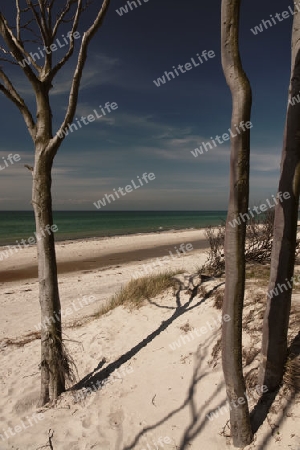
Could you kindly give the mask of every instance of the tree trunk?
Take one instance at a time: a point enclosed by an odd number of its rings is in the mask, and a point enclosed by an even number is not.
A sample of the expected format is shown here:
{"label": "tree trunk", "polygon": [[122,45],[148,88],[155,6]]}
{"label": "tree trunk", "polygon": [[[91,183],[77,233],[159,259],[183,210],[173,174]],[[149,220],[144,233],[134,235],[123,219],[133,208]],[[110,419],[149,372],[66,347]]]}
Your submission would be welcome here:
{"label": "tree trunk", "polygon": [[[266,385],[269,391],[277,389],[282,381],[287,354],[287,344],[288,328],[291,304],[292,286],[292,280],[294,269],[299,199],[300,143],[300,105],[296,101],[294,105],[289,101],[300,93],[300,13],[295,13],[294,18],[292,40],[292,60],[291,77],[289,90],[287,116],[285,127],[281,165],[281,171],[278,191],[282,193],[288,193],[290,197],[278,202],[275,208],[274,230],[270,278],[268,289],[268,297],[263,326],[262,354],[259,378],[260,383]],[[274,289],[278,289],[278,294],[274,293]]]}
{"label": "tree trunk", "polygon": [[[95,17],[90,26],[84,31],[77,55],[69,92],[66,112],[59,128],[54,136],[52,131],[53,121],[49,94],[57,75],[71,59],[75,51],[75,35],[79,29],[80,19],[90,2],[68,0],[57,2],[53,0],[49,2],[41,1],[35,2],[27,1],[27,8],[22,8],[19,0],[15,0],[16,20],[14,25],[10,26],[9,22],[0,10],[0,33],[4,46],[0,45],[0,52],[7,56],[3,61],[19,66],[32,88],[35,98],[36,110],[34,115],[1,65],[0,70],[0,90],[18,109],[22,115],[35,146],[35,165],[33,171],[32,201],[35,217],[37,238],[38,266],[41,314],[41,389],[40,406],[56,399],[65,389],[65,380],[74,381],[75,363],[65,350],[62,340],[60,299],[59,298],[54,240],[52,227],[51,172],[53,160],[65,136],[64,131],[72,122],[75,116],[81,80],[88,53],[89,45],[101,26],[108,10],[111,0],[102,0]],[[69,30],[70,38],[64,54],[54,63],[51,52],[46,51],[44,61],[36,62],[29,49],[39,41],[47,48],[51,48],[59,29],[67,24]],[[55,3],[61,3],[61,13],[55,14]],[[28,27],[29,22],[33,24],[32,29]],[[23,57],[28,61],[25,65]],[[49,3],[47,8],[44,3]]]}
{"label": "tree trunk", "polygon": [[39,297],[41,309],[41,394],[39,404],[41,406],[56,399],[65,389],[64,368],[65,364],[65,360],[62,343],[61,314],[61,308],[58,287],[56,257],[53,231],[49,228],[53,225],[52,209],[51,186],[51,177],[52,159],[44,155],[36,148],[36,156],[33,177],[32,202],[35,216],[37,239],[39,290]]}
{"label": "tree trunk", "polygon": [[231,320],[222,324],[222,362],[227,394],[230,407],[230,416],[231,434],[234,447],[243,447],[251,443],[253,439],[253,434],[251,428],[247,399],[245,395],[245,386],[242,368],[242,318],[245,282],[245,258],[244,254],[245,246],[246,223],[242,221],[241,225],[231,226],[229,222],[243,213],[248,213],[249,181],[250,129],[246,127],[241,133],[234,132],[242,121],[246,122],[250,121],[252,97],[250,84],[241,64],[238,44],[240,0],[222,0],[222,66],[227,83],[231,89],[233,106],[232,112],[231,129],[235,136],[231,136],[230,177],[230,192],[225,237],[225,271],[226,281],[223,308],[223,316],[228,314]]}

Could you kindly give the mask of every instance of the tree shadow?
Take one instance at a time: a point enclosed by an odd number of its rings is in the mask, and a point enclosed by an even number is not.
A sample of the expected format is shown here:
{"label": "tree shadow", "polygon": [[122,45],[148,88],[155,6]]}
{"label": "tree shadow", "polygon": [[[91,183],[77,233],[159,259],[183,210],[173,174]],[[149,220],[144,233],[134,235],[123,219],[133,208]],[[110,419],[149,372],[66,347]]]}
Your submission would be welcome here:
{"label": "tree shadow", "polygon": [[269,393],[267,392],[262,395],[253,409],[250,414],[250,420],[253,433],[256,433],[267,417],[267,416],[274,401],[280,389],[276,389],[278,390]]}
{"label": "tree shadow", "polygon": [[[206,370],[200,375],[201,363],[207,354],[213,339],[216,339],[214,334],[207,338],[201,349],[196,352],[196,362],[192,378],[186,398],[183,403],[169,413],[155,424],[145,427],[140,431],[129,445],[121,447],[122,438],[116,444],[116,449],[129,450],[133,450],[140,440],[146,433],[155,429],[183,410],[184,408],[189,407],[191,419],[189,423],[184,431],[179,444],[178,450],[187,450],[190,444],[205,427],[209,421],[208,417],[209,413],[217,409],[207,410],[205,416],[203,404],[198,410],[196,404],[196,389],[198,384],[211,372]],[[173,314],[151,333],[140,342],[107,366],[103,368],[106,360],[102,359],[94,370],[87,375],[69,390],[75,391],[80,389],[92,387],[96,383],[102,382],[125,363],[131,359],[171,325],[177,318],[199,306],[203,303],[221,286],[226,283],[222,282],[208,291],[201,299],[194,304],[192,303],[197,294],[198,286],[194,288],[188,300],[184,303],[181,302],[180,294],[184,291],[180,287],[175,294],[176,306],[167,308],[174,310]],[[258,401],[250,415],[252,429],[255,434],[265,420],[278,393],[278,391],[264,394]],[[300,332],[293,341],[290,347],[290,352],[300,354]],[[224,386],[224,380],[215,389],[206,403],[210,402]],[[263,449],[272,437],[274,432],[274,429],[265,437],[263,445],[258,448]],[[292,400],[291,399],[283,409],[283,412],[287,412],[291,406]],[[219,408],[226,405],[227,401],[226,398],[219,406]],[[149,303],[158,307],[163,307],[150,300]],[[283,414],[278,423],[280,425],[284,419]]]}
{"label": "tree shadow", "polygon": [[[185,450],[205,426],[208,421],[207,416],[203,417],[204,413],[203,406],[197,409],[196,402],[196,393],[197,385],[206,378],[210,374],[210,370],[203,371],[202,366],[202,362],[208,354],[212,341],[216,337],[213,335],[208,337],[204,344],[198,347],[198,349],[195,355],[195,366],[186,398],[180,405],[154,424],[143,428],[133,439],[131,443],[122,447],[122,450],[133,450],[145,434],[154,430],[166,422],[185,408],[189,407],[191,419],[189,424],[184,432],[179,445],[178,450]],[[206,402],[210,402],[224,386],[224,382],[221,382],[214,390]]]}
{"label": "tree shadow", "polygon": [[297,335],[296,335],[292,341],[290,347],[289,345],[288,354],[291,356],[296,357],[300,355],[300,330]]}
{"label": "tree shadow", "polygon": [[[275,399],[278,394],[280,389],[269,393],[265,393],[259,400],[256,406],[252,411],[250,416],[253,433],[256,433],[259,428],[263,423],[267,417],[268,413],[269,413]],[[291,344],[288,349],[288,356],[299,357],[300,353],[300,331],[297,336],[292,340]],[[291,394],[285,406],[282,406],[281,410],[282,414],[280,419],[277,422],[276,429],[280,426],[284,420],[292,406],[293,402],[293,398]],[[262,444],[259,448],[263,450],[272,437],[274,433],[274,429],[271,429],[270,433],[265,437]]]}
{"label": "tree shadow", "polygon": [[207,292],[205,296],[199,301],[193,305],[190,305],[197,294],[197,288],[194,289],[189,299],[186,303],[182,304],[181,305],[180,296],[181,289],[178,289],[175,295],[176,299],[176,306],[172,315],[166,320],[161,323],[161,325],[130,350],[104,368],[102,368],[105,363],[104,359],[101,360],[96,368],[68,390],[73,391],[91,387],[95,390],[95,383],[99,384],[109,377],[113,372],[121,367],[125,363],[135,356],[141,350],[145,347],[154,339],[169,327],[174,321],[187,312],[196,308],[206,301],[213,293],[219,287],[225,283],[222,282]]}
{"label": "tree shadow", "polygon": [[[212,333],[198,349],[195,355],[196,362],[191,381],[186,398],[181,405],[176,408],[156,423],[141,430],[129,445],[121,447],[120,435],[116,443],[116,449],[129,450],[134,449],[137,444],[146,433],[158,427],[187,407],[189,407],[191,419],[181,439],[178,449],[183,450],[187,449],[189,445],[204,428],[209,420],[204,414],[205,410],[202,405],[197,408],[196,403],[196,389],[200,382],[211,373],[210,369],[204,370],[200,373],[202,361],[208,354],[210,348],[215,338],[215,333]],[[77,391],[84,388],[91,388],[95,391],[101,388],[97,387],[116,370],[132,358],[141,350],[164,331],[177,319],[184,314],[198,307],[206,301],[221,286],[226,283],[221,282],[212,288],[198,301],[194,305],[192,303],[198,292],[198,285],[193,289],[188,301],[182,304],[180,296],[184,289],[178,289],[175,294],[176,305],[173,314],[151,333],[135,346],[106,367],[103,368],[106,360],[102,359],[94,370],[88,374],[69,390],[72,391]],[[206,403],[210,403],[212,400],[225,385],[223,380],[213,391]],[[225,399],[222,405],[226,403]],[[209,414],[209,409],[206,414]]]}
{"label": "tree shadow", "polygon": [[[227,398],[222,402],[217,409],[215,408],[206,411],[205,417],[201,419],[201,411],[197,411],[196,408],[193,393],[195,390],[195,382],[201,381],[200,377],[198,381],[193,375],[192,382],[189,389],[189,395],[185,404],[189,403],[191,411],[191,422],[184,431],[178,450],[183,450],[188,449],[190,444],[205,427],[209,413],[221,408],[227,404]],[[279,389],[273,392],[268,392],[262,395],[251,412],[250,417],[253,434],[256,433],[267,417],[270,410],[279,391]],[[293,395],[291,393],[284,406],[281,405],[281,417],[276,419],[276,424],[269,423],[271,430],[265,437],[261,445],[257,447],[259,450],[263,450],[269,442],[276,431],[285,420],[293,404]],[[300,356],[300,332],[293,340],[289,348],[289,354],[296,358]],[[210,398],[218,392],[225,385],[223,381],[218,387],[215,392]],[[122,450],[131,450],[133,447],[126,448]],[[299,389],[298,383],[296,387],[296,389]]]}

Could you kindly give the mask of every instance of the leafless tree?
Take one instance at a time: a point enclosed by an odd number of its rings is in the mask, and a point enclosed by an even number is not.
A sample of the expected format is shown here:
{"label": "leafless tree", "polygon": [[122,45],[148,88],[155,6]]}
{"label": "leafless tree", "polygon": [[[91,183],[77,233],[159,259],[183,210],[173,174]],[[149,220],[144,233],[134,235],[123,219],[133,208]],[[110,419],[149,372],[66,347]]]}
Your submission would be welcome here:
{"label": "leafless tree", "polygon": [[292,286],[291,282],[294,270],[295,256],[295,250],[298,244],[296,237],[297,233],[298,208],[299,204],[300,170],[300,104],[289,101],[300,92],[300,16],[295,7],[295,13],[293,21],[292,40],[292,60],[287,113],[284,135],[279,185],[278,192],[289,193],[289,198],[277,203],[275,208],[274,231],[274,242],[272,250],[270,279],[268,289],[269,293],[277,286],[281,286],[280,293],[270,299],[268,295],[263,327],[262,356],[260,374],[260,383],[266,385],[270,391],[275,390],[281,384],[287,355],[287,346],[288,328],[291,305]]}
{"label": "leafless tree", "polygon": [[[249,444],[253,439],[247,399],[244,393],[245,389],[242,366],[242,317],[245,283],[245,260],[244,251],[245,247],[246,225],[245,221],[233,228],[229,222],[248,211],[249,183],[250,130],[246,128],[245,132],[234,134],[231,139],[230,174],[230,194],[226,224],[225,243],[225,274],[226,278],[223,308],[223,315],[228,314],[231,320],[222,324],[222,362],[228,400],[231,406],[230,415],[230,426],[234,446],[243,447]],[[236,124],[250,121],[252,97],[250,84],[242,66],[239,50],[239,28],[240,0],[222,0],[221,23],[221,41],[222,63],[224,74],[231,91],[233,107],[231,122],[231,128],[233,131]]]}
{"label": "leafless tree", "polygon": [[[0,90],[18,109],[22,115],[34,145],[35,155],[32,171],[33,180],[32,189],[32,198],[37,234],[53,225],[51,187],[51,171],[54,158],[64,138],[63,130],[73,121],[76,110],[80,85],[89,45],[102,23],[108,9],[110,0],[103,0],[97,10],[94,22],[83,32],[78,50],[75,45],[78,37],[80,22],[85,9],[91,6],[92,0],[16,0],[9,2],[9,17],[15,17],[12,22],[4,12],[6,6],[0,7],[1,60],[6,70],[0,67]],[[62,337],[60,306],[54,238],[52,230],[50,234],[44,233],[45,237],[37,242],[39,287],[39,296],[42,320],[45,324],[41,332],[41,392],[39,405],[43,405],[56,399],[65,389],[65,382],[70,370],[69,361],[65,352]],[[66,113],[57,133],[53,135],[53,120],[50,102],[50,91],[56,76],[74,54],[76,65],[71,82]],[[36,102],[35,115],[21,96],[9,73],[10,64],[16,65],[24,74],[31,86]],[[53,52],[57,38],[67,25],[69,42],[62,57],[54,64]],[[30,51],[42,44],[45,58],[39,59]],[[47,324],[44,319],[56,317]],[[11,14],[11,7],[15,8],[15,15]]]}

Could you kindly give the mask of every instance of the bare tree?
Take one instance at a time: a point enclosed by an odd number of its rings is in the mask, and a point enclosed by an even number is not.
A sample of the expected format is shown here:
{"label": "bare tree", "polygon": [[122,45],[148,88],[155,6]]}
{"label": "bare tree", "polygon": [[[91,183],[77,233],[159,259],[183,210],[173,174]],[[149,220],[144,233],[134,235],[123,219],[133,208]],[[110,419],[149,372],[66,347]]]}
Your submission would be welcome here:
{"label": "bare tree", "polygon": [[291,76],[289,90],[287,114],[284,135],[281,165],[281,171],[278,192],[288,193],[283,201],[278,203],[275,208],[274,230],[273,245],[271,259],[271,268],[268,292],[272,292],[274,288],[278,287],[278,295],[268,296],[263,327],[262,356],[259,379],[261,383],[267,385],[269,391],[275,390],[282,381],[287,354],[287,346],[288,328],[291,305],[292,285],[292,279],[294,270],[298,214],[300,177],[300,104],[289,101],[300,92],[300,15],[295,9],[292,34],[292,55]]}
{"label": "bare tree", "polygon": [[[15,0],[15,23],[11,25],[3,13],[4,7],[0,9],[1,60],[8,67],[9,63],[16,65],[24,74],[31,85],[36,101],[35,117],[6,72],[0,67],[0,89],[6,97],[14,103],[22,115],[34,144],[35,154],[34,166],[32,170],[33,181],[32,190],[32,201],[35,217],[37,234],[53,225],[51,187],[51,171],[54,158],[64,138],[64,130],[73,120],[76,109],[80,84],[90,42],[101,25],[108,9],[111,0],[103,0],[101,8],[97,10],[95,20],[83,34],[81,42],[76,58],[76,67],[73,74],[65,116],[57,133],[53,136],[53,121],[50,103],[50,93],[55,77],[75,53],[75,44],[80,20],[84,11],[92,2],[88,0],[66,0],[62,1],[50,0]],[[41,333],[41,392],[39,405],[43,405],[56,399],[65,389],[65,380],[71,368],[62,341],[61,319],[54,237],[51,229],[51,233],[44,233],[44,237],[37,242],[39,286],[39,296],[43,326]],[[62,57],[54,65],[52,52],[59,32],[67,23],[69,27],[68,37],[69,42]],[[42,64],[28,48],[42,44],[45,52]]]}
{"label": "bare tree", "polygon": [[[245,259],[244,254],[246,230],[246,222],[242,223],[236,227],[232,227],[229,222],[248,211],[249,181],[250,129],[246,128],[242,133],[232,134],[231,139],[230,174],[230,194],[226,224],[225,243],[225,272],[226,280],[223,307],[223,315],[228,314],[231,320],[222,324],[222,362],[228,400],[230,404],[230,416],[231,434],[234,446],[243,447],[249,444],[253,438],[247,400],[245,394],[245,385],[242,368],[242,317],[245,283]],[[222,64],[225,77],[231,91],[233,107],[231,122],[231,130],[235,130],[235,126],[243,121],[247,123],[250,119],[252,98],[250,84],[242,66],[239,50],[239,28],[240,0],[222,0],[221,25],[221,40]]]}

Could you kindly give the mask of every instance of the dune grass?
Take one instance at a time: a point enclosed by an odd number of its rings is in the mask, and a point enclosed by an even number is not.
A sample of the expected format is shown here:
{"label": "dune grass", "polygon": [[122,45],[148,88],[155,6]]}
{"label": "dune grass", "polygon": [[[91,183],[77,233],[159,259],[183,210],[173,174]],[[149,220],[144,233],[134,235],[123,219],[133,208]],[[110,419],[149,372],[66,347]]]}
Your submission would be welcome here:
{"label": "dune grass", "polygon": [[269,281],[270,271],[270,265],[268,264],[252,263],[250,264],[246,264],[246,280],[258,280],[264,284],[262,285],[267,285]]}
{"label": "dune grass", "polygon": [[174,276],[179,273],[183,273],[183,270],[177,270],[175,271],[168,271],[145,276],[137,279],[132,279],[107,301],[108,302],[92,315],[88,317],[79,320],[73,324],[73,327],[81,326],[90,321],[98,318],[111,311],[119,306],[124,306],[130,309],[138,309],[148,300],[157,296],[169,288],[174,286],[176,282]]}
{"label": "dune grass", "polygon": [[109,311],[119,306],[123,305],[132,308],[140,308],[145,301],[155,297],[174,285],[174,281],[173,276],[179,273],[177,272],[170,271],[159,273],[159,274],[145,276],[138,279],[132,279],[115,294],[111,298],[107,304],[100,311],[100,315],[104,314]]}

